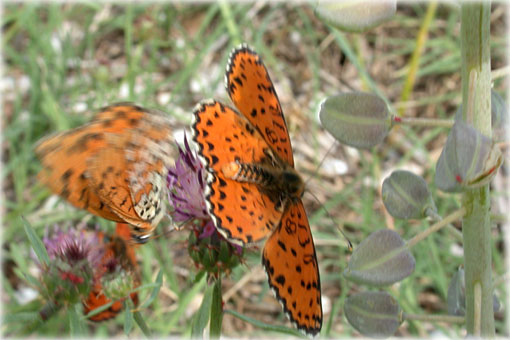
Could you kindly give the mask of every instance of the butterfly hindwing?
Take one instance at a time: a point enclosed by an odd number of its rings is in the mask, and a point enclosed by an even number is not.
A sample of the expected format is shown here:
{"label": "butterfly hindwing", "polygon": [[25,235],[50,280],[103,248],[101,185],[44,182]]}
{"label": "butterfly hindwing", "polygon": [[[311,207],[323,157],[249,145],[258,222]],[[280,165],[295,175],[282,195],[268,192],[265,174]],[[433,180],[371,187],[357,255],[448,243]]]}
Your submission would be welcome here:
{"label": "butterfly hindwing", "polygon": [[319,273],[314,244],[306,213],[300,199],[287,208],[278,227],[266,242],[264,247],[262,261],[267,273],[269,284],[292,322],[296,323],[297,327],[307,333],[315,335],[320,331],[322,322],[322,312],[320,282]]}

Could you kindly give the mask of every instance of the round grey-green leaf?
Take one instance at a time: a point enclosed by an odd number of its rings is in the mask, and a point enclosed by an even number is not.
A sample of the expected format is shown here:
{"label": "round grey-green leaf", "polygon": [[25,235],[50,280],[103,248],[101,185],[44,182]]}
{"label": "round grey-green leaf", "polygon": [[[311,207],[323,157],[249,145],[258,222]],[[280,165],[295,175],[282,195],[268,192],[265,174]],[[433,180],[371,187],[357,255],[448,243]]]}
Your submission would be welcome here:
{"label": "round grey-green leaf", "polygon": [[355,0],[345,0],[343,1],[319,1],[315,10],[316,15],[324,22],[340,30],[351,32],[365,32],[375,27],[388,20],[396,14],[396,0],[377,1]]}
{"label": "round grey-green leaf", "polygon": [[383,181],[382,190],[382,197],[384,205],[390,214],[394,217],[404,219],[420,219],[427,217],[427,210],[437,211],[436,207],[429,190],[427,184],[423,178],[408,171],[402,170],[396,170],[388,177]]}
{"label": "round grey-green leaf", "polygon": [[339,141],[344,144],[358,148],[370,148],[382,142],[388,133],[391,127],[391,118],[387,106],[383,100],[374,94],[359,92],[343,93],[325,99],[320,105],[319,116],[322,126]]}
{"label": "round grey-green leaf", "polygon": [[349,323],[357,330],[364,335],[369,337],[384,338],[388,337],[394,334],[402,322],[401,308],[396,300],[392,296],[385,292],[360,292],[349,297],[346,301],[344,307],[344,313]]}
{"label": "round grey-green leaf", "polygon": [[382,286],[389,285],[402,280],[411,274],[415,268],[415,260],[409,250],[405,247],[405,243],[396,232],[388,229],[382,229],[371,234],[364,240],[359,245],[354,251],[344,272],[344,276],[353,282],[375,286]]}

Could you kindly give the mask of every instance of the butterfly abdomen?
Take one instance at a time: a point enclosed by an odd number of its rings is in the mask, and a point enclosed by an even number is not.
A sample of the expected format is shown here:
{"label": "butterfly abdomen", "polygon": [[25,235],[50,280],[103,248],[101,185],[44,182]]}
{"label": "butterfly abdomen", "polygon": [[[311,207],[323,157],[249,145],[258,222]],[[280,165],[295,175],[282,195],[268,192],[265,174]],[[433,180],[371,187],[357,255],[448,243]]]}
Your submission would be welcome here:
{"label": "butterfly abdomen", "polygon": [[264,187],[270,186],[274,186],[276,179],[272,170],[265,168],[258,164],[254,164],[240,163],[236,162],[234,163],[230,163],[223,167],[223,172],[227,178],[229,178],[239,182],[243,182],[254,183]]}
{"label": "butterfly abdomen", "polygon": [[245,182],[257,184],[264,191],[276,194],[280,199],[285,198],[300,198],[304,190],[304,184],[301,178],[294,169],[290,168],[291,167],[282,169],[273,167],[268,167],[263,164],[243,163],[233,162],[224,166],[222,170],[223,173],[226,177],[239,182]]}

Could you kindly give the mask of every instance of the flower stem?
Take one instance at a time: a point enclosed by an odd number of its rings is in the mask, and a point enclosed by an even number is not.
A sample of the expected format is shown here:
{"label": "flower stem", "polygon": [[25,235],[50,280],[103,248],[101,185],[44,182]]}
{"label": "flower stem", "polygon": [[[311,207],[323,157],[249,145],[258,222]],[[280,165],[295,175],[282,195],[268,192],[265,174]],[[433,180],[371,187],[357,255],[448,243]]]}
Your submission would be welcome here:
{"label": "flower stem", "polygon": [[392,118],[392,124],[398,124],[411,126],[426,127],[432,127],[430,128],[441,127],[450,128],[454,125],[454,121],[450,119],[437,119],[427,118],[405,117],[400,117],[396,116]]}
{"label": "flower stem", "polygon": [[[494,337],[495,333],[493,307],[493,293],[491,263],[490,192],[489,184],[479,188],[465,191],[462,198],[462,205],[466,210],[466,214],[463,219],[463,224],[466,307],[466,327],[469,335],[485,337]],[[463,119],[486,136],[491,137],[490,49],[490,1],[482,2],[466,2],[461,5],[461,34]]]}
{"label": "flower stem", "polygon": [[453,323],[458,324],[462,324],[465,322],[465,318],[460,316],[446,315],[429,315],[413,314],[403,313],[403,320],[415,320],[433,322],[443,322],[452,324]]}
{"label": "flower stem", "polygon": [[211,310],[210,319],[210,339],[219,339],[221,335],[221,328],[223,316],[222,295],[222,291],[221,276],[220,274],[214,285],[212,296]]}
{"label": "flower stem", "polygon": [[432,233],[435,232],[448,225],[452,222],[462,217],[466,212],[464,208],[460,208],[454,212],[438,222],[429,227],[428,229],[416,235],[406,243],[406,247],[409,249],[424,239]]}
{"label": "flower stem", "polygon": [[[462,232],[457,229],[450,223],[445,226],[449,230],[453,237],[455,237],[457,241],[461,242],[463,241]],[[434,222],[438,222],[442,220],[443,218],[433,210],[431,209],[427,209],[426,215],[431,218]]]}

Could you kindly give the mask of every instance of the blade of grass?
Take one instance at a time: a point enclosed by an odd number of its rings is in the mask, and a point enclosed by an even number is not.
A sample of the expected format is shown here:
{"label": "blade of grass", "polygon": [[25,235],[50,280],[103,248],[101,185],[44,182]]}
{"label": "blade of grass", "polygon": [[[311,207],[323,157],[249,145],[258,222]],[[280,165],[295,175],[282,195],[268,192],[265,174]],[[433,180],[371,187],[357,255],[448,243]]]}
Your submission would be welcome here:
{"label": "blade of grass", "polygon": [[[402,92],[401,97],[401,101],[405,102],[409,99],[416,79],[416,75],[419,65],[420,57],[424,49],[425,44],[427,40],[430,26],[435,15],[436,9],[438,4],[437,1],[431,1],[428,5],[426,14],[417,36],[416,42],[416,46],[412,55],[411,59],[409,63],[409,69],[408,73]],[[397,112],[400,117],[403,113],[403,108]]]}
{"label": "blade of grass", "polygon": [[24,224],[25,233],[26,233],[29,240],[39,261],[46,266],[48,266],[50,261],[48,254],[44,245],[40,238],[36,234],[34,230],[25,218],[22,216],[21,218]]}

